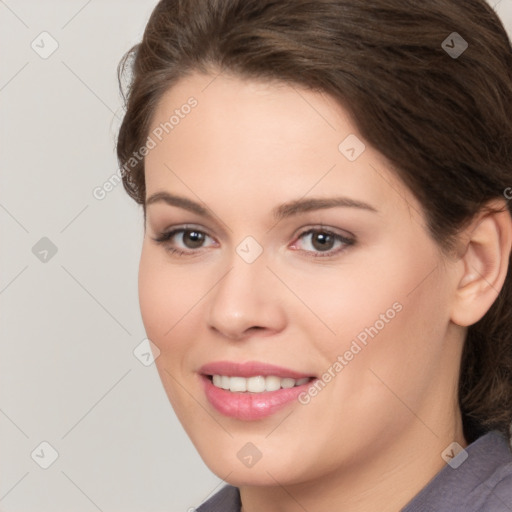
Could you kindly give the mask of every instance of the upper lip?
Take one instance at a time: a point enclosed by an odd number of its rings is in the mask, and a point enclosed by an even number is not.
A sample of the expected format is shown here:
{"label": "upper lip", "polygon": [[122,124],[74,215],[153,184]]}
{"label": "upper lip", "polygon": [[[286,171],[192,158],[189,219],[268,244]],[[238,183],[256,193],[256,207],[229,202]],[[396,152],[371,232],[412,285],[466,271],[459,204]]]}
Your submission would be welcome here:
{"label": "upper lip", "polygon": [[250,361],[241,363],[228,361],[218,361],[205,364],[199,369],[199,373],[206,375],[238,376],[247,378],[257,376],[276,376],[282,378],[286,378],[299,379],[312,377],[312,375],[303,373],[297,371],[282,367],[262,362],[254,361]]}

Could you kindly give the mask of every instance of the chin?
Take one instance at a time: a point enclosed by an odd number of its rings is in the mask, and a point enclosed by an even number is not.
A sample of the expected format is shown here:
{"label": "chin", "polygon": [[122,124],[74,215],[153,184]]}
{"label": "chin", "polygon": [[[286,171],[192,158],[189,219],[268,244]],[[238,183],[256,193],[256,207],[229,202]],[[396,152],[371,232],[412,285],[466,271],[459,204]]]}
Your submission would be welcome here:
{"label": "chin", "polygon": [[[235,486],[265,486],[290,485],[302,482],[309,478],[304,473],[304,469],[312,466],[305,463],[304,454],[296,447],[301,445],[299,440],[291,445],[289,436],[286,440],[276,436],[272,443],[266,442],[264,437],[234,434],[232,438],[225,431],[213,437],[188,431],[190,437],[199,454],[206,465],[216,476]],[[249,440],[253,438],[254,444]],[[220,438],[221,434],[225,439]]]}

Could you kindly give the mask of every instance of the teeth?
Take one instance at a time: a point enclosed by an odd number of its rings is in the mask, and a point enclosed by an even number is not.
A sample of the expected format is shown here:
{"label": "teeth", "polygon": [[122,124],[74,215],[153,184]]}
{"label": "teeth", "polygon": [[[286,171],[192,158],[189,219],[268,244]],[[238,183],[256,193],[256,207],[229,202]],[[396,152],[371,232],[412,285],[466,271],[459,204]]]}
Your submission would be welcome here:
{"label": "teeth", "polygon": [[267,376],[265,379],[265,387],[267,391],[275,391],[280,389],[281,387],[281,380],[279,377],[273,376]]}
{"label": "teeth", "polygon": [[261,393],[267,391],[276,391],[282,388],[287,389],[302,385],[310,381],[309,377],[296,380],[291,378],[282,378],[275,376],[256,376],[247,378],[236,376],[213,375],[212,379],[214,386],[233,392],[244,392]]}
{"label": "teeth", "polygon": [[261,376],[257,376],[255,377],[251,377],[247,379],[239,377],[234,377],[237,379],[241,379],[247,382],[247,391],[255,393],[259,393],[265,391],[266,387],[265,378]]}
{"label": "teeth", "polygon": [[247,391],[248,385],[247,381],[245,378],[239,377],[230,377],[232,378],[226,377],[230,380],[229,387],[230,391],[235,392],[243,392]]}
{"label": "teeth", "polygon": [[228,390],[230,387],[230,378],[225,376],[222,376],[220,385],[223,389]]}
{"label": "teeth", "polygon": [[295,380],[290,378],[283,378],[281,382],[281,387],[286,388],[290,388],[294,387],[295,383]]}

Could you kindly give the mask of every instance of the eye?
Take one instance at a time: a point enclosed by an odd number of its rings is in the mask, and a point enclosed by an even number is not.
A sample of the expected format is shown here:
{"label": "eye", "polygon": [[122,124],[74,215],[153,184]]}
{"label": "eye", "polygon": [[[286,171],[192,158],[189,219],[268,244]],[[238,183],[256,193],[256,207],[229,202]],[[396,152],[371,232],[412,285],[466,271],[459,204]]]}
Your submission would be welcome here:
{"label": "eye", "polygon": [[[297,250],[308,253],[315,257],[325,257],[332,256],[342,251],[347,247],[355,243],[355,239],[347,237],[324,228],[311,228],[299,235],[296,242],[290,247]],[[166,250],[178,256],[196,255],[202,249],[209,247],[216,246],[216,241],[202,230],[194,227],[179,227],[162,233],[152,240],[158,243],[164,245]]]}
{"label": "eye", "polygon": [[195,253],[199,249],[203,248],[207,241],[213,241],[215,246],[215,241],[208,235],[204,232],[193,227],[180,227],[160,234],[160,235],[152,240],[160,244],[165,245],[166,249],[172,253],[179,255],[186,255]]}
{"label": "eye", "polygon": [[291,247],[293,249],[298,249],[304,252],[312,253],[312,256],[316,257],[320,256],[321,257],[331,256],[342,251],[348,246],[355,244],[355,239],[344,236],[322,228],[313,228],[301,233],[298,237],[298,241],[300,241],[299,248],[296,241]]}

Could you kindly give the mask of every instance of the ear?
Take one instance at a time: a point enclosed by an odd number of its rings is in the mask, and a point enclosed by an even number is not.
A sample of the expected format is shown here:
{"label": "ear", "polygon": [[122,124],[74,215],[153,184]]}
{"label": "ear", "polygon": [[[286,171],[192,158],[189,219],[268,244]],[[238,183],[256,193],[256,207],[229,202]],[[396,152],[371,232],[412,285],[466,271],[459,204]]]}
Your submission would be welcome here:
{"label": "ear", "polygon": [[460,258],[456,264],[457,271],[455,295],[452,307],[451,320],[457,325],[467,327],[479,321],[493,304],[502,288],[508,271],[512,240],[512,219],[505,200],[493,200],[484,206],[460,236],[461,243]]}

